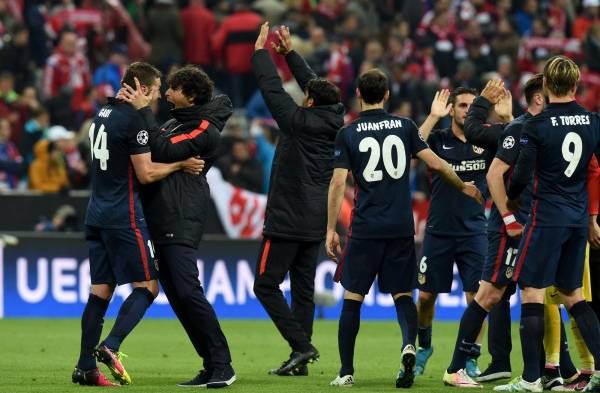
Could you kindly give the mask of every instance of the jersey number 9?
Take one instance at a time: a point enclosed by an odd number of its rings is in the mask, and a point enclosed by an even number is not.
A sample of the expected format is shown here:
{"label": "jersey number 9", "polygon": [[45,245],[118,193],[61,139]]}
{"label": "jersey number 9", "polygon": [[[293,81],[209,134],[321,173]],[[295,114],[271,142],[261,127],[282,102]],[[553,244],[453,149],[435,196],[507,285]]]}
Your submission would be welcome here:
{"label": "jersey number 9", "polygon": [[[363,172],[364,179],[368,182],[382,181],[383,177],[383,171],[376,169],[379,162],[382,157],[384,167],[389,176],[395,179],[401,178],[406,169],[406,157],[405,148],[401,138],[396,135],[389,135],[383,140],[382,147],[374,137],[367,137],[362,140],[359,145],[360,152],[365,152],[370,151],[370,156],[366,166]],[[393,164],[392,149],[396,149],[397,163]]]}
{"label": "jersey number 9", "polygon": [[582,145],[583,145],[581,137],[577,133],[573,132],[569,132],[565,137],[562,146],[562,153],[564,160],[568,162],[569,164],[563,173],[569,178],[572,176],[580,161],[582,153]]}

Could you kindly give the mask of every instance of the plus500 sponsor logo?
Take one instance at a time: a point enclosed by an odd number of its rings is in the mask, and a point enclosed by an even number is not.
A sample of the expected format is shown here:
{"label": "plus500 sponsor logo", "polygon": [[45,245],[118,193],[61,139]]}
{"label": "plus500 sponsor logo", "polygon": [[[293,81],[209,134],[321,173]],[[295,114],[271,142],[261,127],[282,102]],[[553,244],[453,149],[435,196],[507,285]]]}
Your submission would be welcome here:
{"label": "plus500 sponsor logo", "polygon": [[460,164],[452,164],[452,169],[456,172],[461,172],[476,171],[485,170],[486,168],[486,164],[485,160],[466,160],[468,161],[463,161],[462,160]]}

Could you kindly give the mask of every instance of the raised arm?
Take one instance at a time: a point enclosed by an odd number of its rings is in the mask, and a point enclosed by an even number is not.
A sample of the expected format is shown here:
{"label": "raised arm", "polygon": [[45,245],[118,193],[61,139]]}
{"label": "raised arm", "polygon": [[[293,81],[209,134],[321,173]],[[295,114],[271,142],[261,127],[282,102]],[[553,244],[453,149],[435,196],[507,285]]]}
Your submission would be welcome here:
{"label": "raised arm", "polygon": [[448,115],[451,108],[451,104],[448,104],[448,101],[450,94],[449,90],[445,89],[436,93],[432,102],[430,112],[428,116],[419,129],[423,138],[427,141],[429,137],[431,132],[440,119]]}
{"label": "raised arm", "polygon": [[283,85],[268,51],[264,48],[268,34],[269,26],[267,21],[261,27],[260,33],[255,44],[255,51],[251,59],[253,71],[263,98],[273,117],[277,122],[281,131],[285,132],[291,129],[292,119],[298,109],[297,105],[289,94],[283,89]]}
{"label": "raised arm", "polygon": [[464,127],[465,138],[471,143],[484,148],[495,148],[498,140],[503,133],[506,124],[488,124],[487,119],[492,108],[500,99],[504,93],[504,89],[500,81],[490,81],[479,96],[473,102],[466,117]]}
{"label": "raised arm", "polygon": [[276,52],[285,56],[288,65],[297,82],[303,91],[304,91],[309,81],[318,77],[317,76],[302,57],[302,56],[293,50],[292,45],[292,41],[288,26],[282,26],[274,32],[277,36],[278,43],[270,43]]}

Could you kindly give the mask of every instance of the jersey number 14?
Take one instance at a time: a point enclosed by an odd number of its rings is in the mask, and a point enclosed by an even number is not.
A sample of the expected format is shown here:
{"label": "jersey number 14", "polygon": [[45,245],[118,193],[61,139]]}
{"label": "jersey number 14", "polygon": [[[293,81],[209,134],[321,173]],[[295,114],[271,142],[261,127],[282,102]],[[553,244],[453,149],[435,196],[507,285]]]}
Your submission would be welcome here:
{"label": "jersey number 14", "polygon": [[[359,147],[360,152],[366,152],[370,151],[370,156],[366,166],[363,172],[364,179],[368,182],[382,181],[383,177],[383,171],[376,169],[378,164],[381,159],[383,160],[383,165],[388,175],[394,179],[400,179],[406,170],[406,157],[405,148],[401,138],[396,135],[388,135],[383,141],[382,146],[374,137],[367,137],[361,140]],[[395,149],[396,150],[397,162],[393,163],[392,152]]]}
{"label": "jersey number 14", "polygon": [[98,133],[94,135],[96,125],[92,123],[89,130],[89,134],[91,153],[91,157],[93,161],[94,158],[99,160],[100,164],[100,169],[106,172],[107,168],[107,164],[109,157],[109,151],[107,148],[107,134],[105,130],[105,126],[102,124],[99,128]]}

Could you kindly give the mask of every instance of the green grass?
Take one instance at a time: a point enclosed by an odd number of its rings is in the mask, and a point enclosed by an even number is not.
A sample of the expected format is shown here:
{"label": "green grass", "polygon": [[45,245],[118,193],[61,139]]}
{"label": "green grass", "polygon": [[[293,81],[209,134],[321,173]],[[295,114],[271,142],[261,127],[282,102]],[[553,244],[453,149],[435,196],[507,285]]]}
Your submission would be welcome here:
{"label": "green grass", "polygon": [[[0,393],[91,391],[90,388],[77,386],[71,383],[70,376],[78,356],[80,333],[78,320],[0,320]],[[337,347],[337,321],[319,321],[315,323],[314,343],[320,350],[321,360],[309,369],[310,377],[277,377],[267,375],[267,369],[278,366],[289,354],[289,349],[270,321],[246,321],[225,320],[222,324],[230,345],[238,380],[228,391],[249,392],[334,392],[337,388],[327,386],[337,373],[339,366]],[[133,380],[133,385],[122,388],[129,392],[182,392],[174,384],[193,377],[200,367],[200,363],[184,332],[176,320],[147,319],[142,322],[122,346],[122,350],[130,356],[124,362]],[[356,385],[351,389],[366,392],[398,391],[395,387],[395,378],[399,365],[401,336],[396,322],[362,321],[355,354]],[[433,337],[435,352],[428,365],[425,376],[418,378],[411,391],[420,392],[448,392],[441,382],[444,369],[449,363],[456,334],[457,323],[435,323]],[[513,326],[513,372],[521,372],[521,364],[517,326]],[[482,369],[488,364],[489,356],[485,347],[479,363]],[[112,325],[110,320],[105,326],[105,334]],[[484,391],[491,390],[491,384]]]}

